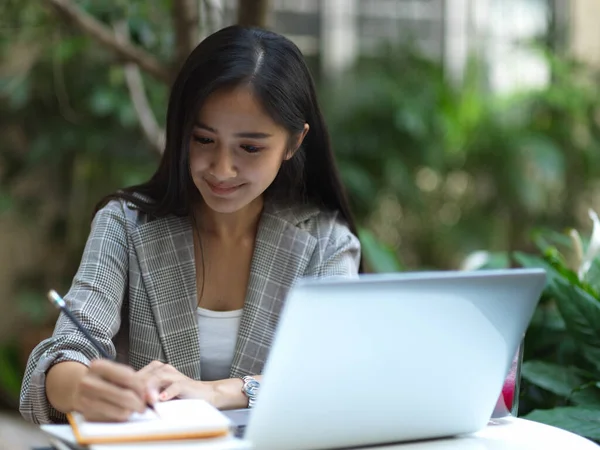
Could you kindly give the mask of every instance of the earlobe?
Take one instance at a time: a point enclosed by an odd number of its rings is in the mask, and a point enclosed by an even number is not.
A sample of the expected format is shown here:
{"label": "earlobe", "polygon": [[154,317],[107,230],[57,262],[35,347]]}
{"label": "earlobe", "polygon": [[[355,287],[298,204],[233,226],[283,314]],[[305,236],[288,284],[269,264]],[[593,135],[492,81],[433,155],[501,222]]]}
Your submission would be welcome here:
{"label": "earlobe", "polygon": [[302,131],[298,137],[296,141],[294,146],[287,152],[285,158],[283,159],[287,160],[291,159],[300,148],[308,132],[310,127],[306,122]]}

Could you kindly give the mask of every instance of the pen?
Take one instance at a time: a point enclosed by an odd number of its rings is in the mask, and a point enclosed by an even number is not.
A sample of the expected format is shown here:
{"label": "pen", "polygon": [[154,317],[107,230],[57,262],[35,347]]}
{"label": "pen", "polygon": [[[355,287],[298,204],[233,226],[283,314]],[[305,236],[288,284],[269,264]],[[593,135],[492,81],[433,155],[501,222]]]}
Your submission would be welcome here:
{"label": "pen", "polygon": [[[67,307],[65,302],[55,290],[50,290],[48,293],[48,298],[52,304],[62,311],[90,342],[98,351],[103,359],[114,360],[106,352],[99,343],[78,320]],[[147,407],[151,409],[158,417],[158,414],[154,406],[148,402]]]}

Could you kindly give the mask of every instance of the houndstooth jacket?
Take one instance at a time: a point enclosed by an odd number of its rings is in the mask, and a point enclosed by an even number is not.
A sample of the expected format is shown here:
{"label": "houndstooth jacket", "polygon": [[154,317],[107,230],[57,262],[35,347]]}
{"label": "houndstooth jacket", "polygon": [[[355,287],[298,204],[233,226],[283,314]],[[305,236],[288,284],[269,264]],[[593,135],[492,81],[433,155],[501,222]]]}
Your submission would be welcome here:
{"label": "houndstooth jacket", "polygon": [[[197,295],[192,228],[188,217],[170,216],[151,220],[131,203],[113,200],[96,214],[79,268],[65,300],[78,319],[98,340],[110,355],[138,370],[154,360],[167,362],[189,377],[200,381],[200,355],[196,317]],[[335,214],[308,207],[280,208],[266,205],[259,223],[246,298],[230,375],[234,377],[261,373],[267,357],[286,294],[295,281],[302,277],[357,276],[361,244]],[[50,405],[45,394],[45,374],[56,362],[77,361],[87,365],[100,355],[62,313],[58,320],[52,337],[41,342],[30,355],[21,388],[20,411],[25,419],[34,423],[65,422],[65,416]]]}

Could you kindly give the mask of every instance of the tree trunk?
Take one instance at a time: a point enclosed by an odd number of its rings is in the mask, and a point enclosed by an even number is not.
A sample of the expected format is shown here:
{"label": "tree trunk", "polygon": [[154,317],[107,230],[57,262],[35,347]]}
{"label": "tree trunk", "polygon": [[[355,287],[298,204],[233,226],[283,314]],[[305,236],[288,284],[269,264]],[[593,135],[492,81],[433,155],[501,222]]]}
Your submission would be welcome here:
{"label": "tree trunk", "polygon": [[267,28],[267,21],[270,4],[270,0],[238,0],[237,22],[239,25],[250,26],[254,26],[263,28]]}
{"label": "tree trunk", "polygon": [[175,53],[174,70],[175,72],[179,70],[191,52],[198,44],[200,35],[199,26],[200,17],[199,16],[199,10],[200,6],[197,0],[172,0],[172,13],[176,44]]}

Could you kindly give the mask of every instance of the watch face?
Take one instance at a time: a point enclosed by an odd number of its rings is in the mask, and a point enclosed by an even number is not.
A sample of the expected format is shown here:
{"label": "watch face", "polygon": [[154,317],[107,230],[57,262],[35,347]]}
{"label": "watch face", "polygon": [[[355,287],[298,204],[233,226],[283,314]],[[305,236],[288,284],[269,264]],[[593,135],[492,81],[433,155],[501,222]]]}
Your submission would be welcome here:
{"label": "watch face", "polygon": [[248,396],[255,396],[257,395],[260,384],[258,381],[254,380],[250,380],[246,383],[245,390]]}

